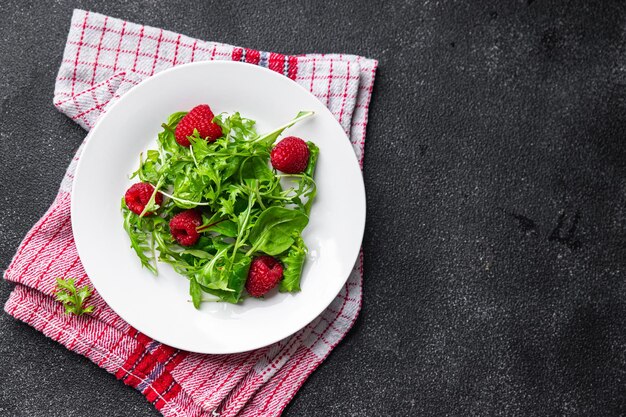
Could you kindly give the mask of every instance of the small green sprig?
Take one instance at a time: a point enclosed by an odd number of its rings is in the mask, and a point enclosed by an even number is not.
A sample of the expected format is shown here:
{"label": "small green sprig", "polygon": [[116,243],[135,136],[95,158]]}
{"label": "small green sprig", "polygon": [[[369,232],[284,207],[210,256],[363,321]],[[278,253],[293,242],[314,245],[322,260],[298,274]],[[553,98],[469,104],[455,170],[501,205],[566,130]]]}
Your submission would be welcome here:
{"label": "small green sprig", "polygon": [[84,314],[88,314],[93,312],[95,307],[92,305],[86,306],[84,305],[87,300],[92,294],[92,290],[87,285],[77,288],[73,278],[57,278],[56,295],[56,300],[60,302],[64,305],[66,314],[73,314],[77,316]]}

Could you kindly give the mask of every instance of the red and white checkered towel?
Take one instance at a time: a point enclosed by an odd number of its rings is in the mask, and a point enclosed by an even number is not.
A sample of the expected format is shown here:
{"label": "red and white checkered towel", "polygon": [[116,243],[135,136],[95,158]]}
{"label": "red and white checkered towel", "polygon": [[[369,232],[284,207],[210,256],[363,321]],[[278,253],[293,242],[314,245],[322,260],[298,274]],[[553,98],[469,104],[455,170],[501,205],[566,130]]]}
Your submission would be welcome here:
{"label": "red and white checkered towel", "polygon": [[[70,192],[77,161],[80,157],[82,146],[69,166],[54,203],[25,237],[3,277],[17,284],[5,306],[6,312],[23,321],[114,374],[125,383],[136,388],[166,416],[190,417],[211,416],[278,416],[305,380],[347,333],[358,315],[362,297],[362,257],[357,263],[346,284],[327,310],[298,333],[269,347],[235,355],[202,355],[178,350],[162,344],[138,332],[116,315],[96,293],[91,300],[97,310],[90,316],[68,316],[53,298],[56,277],[76,277],[80,284],[89,284],[74,243],[70,219]],[[169,67],[194,61],[217,60],[234,60],[257,64],[281,73],[307,88],[329,108],[350,138],[356,154],[362,163],[368,111],[377,61],[349,55],[310,55],[288,56],[202,41],[159,29],[135,24],[98,14],[76,10],[73,15],[62,63],[56,83],[54,105],[88,131],[116,99],[142,80]]]}

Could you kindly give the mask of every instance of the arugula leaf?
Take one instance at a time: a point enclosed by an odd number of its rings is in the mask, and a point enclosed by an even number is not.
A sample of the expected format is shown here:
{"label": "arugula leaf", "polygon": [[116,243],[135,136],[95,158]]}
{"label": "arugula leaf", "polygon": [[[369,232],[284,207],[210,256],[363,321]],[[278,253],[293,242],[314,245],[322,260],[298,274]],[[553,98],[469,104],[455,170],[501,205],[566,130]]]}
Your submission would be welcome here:
{"label": "arugula leaf", "polygon": [[174,128],[183,117],[189,113],[186,111],[179,111],[181,112],[176,112],[172,114],[168,117],[168,121],[167,123],[168,125],[173,127]]}
{"label": "arugula leaf", "polygon": [[124,227],[130,239],[131,246],[135,251],[140,260],[142,265],[156,275],[158,274],[154,250],[155,246],[155,241],[150,219],[149,217],[139,217],[128,209],[125,204],[124,199],[122,199],[122,212],[124,216]]}
{"label": "arugula leaf", "polygon": [[232,221],[227,219],[223,219],[223,220],[212,223],[207,226],[202,228],[202,232],[213,232],[223,236],[230,237],[237,237],[237,224]]}
{"label": "arugula leaf", "polygon": [[180,252],[181,255],[191,255],[197,258],[204,259],[210,259],[210,253],[204,250],[191,249],[187,249]]}
{"label": "arugula leaf", "polygon": [[57,278],[56,294],[55,299],[63,304],[67,314],[73,314],[79,316],[83,314],[88,314],[93,312],[95,308],[93,305],[85,306],[85,303],[92,294],[91,290],[87,285],[77,288],[75,285],[75,280],[72,278]]}
{"label": "arugula leaf", "polygon": [[259,137],[256,141],[260,142],[267,146],[271,146],[273,144],[283,131],[304,119],[314,115],[314,111],[300,111],[296,116],[296,117],[286,124],[279,127],[273,131],[265,134]]}
{"label": "arugula leaf", "polygon": [[192,299],[193,304],[196,309],[199,309],[201,301],[202,301],[202,290],[200,286],[196,280],[194,279],[190,279],[190,288],[189,292]]}
{"label": "arugula leaf", "polygon": [[[173,154],[177,154],[180,147],[175,140],[175,129],[180,120],[189,112],[176,112],[169,116],[168,121],[161,126],[165,129],[158,136],[157,142],[161,151]],[[161,159],[161,163],[165,163],[165,161]]]}
{"label": "arugula leaf", "polygon": [[201,162],[206,158],[212,154],[214,150],[207,141],[201,138],[197,138],[191,137],[190,140],[191,145],[190,148],[190,153],[197,159],[195,160]]}
{"label": "arugula leaf", "polygon": [[[311,182],[307,185],[310,187],[303,195],[306,197],[307,201],[304,205],[303,207],[306,214],[309,215],[311,210],[312,204],[316,195],[317,191],[316,185],[312,178],[310,180]],[[307,178],[309,177],[304,177]],[[302,181],[305,182],[307,181]]]}
{"label": "arugula leaf", "polygon": [[286,253],[286,254],[280,257],[280,260],[283,265],[283,278],[280,283],[279,290],[281,292],[296,292],[300,291],[300,282],[301,274],[308,250],[302,238],[298,237]]}
{"label": "arugula leaf", "polygon": [[232,303],[239,303],[243,291],[252,259],[252,257],[242,256],[234,263],[228,272],[229,278],[228,287],[230,291],[215,290],[207,288],[207,292],[217,296],[224,301]]}
{"label": "arugula leaf", "polygon": [[157,182],[159,177],[158,171],[159,165],[159,159],[160,155],[158,151],[152,150],[147,151],[147,156],[145,160],[143,160],[143,156],[144,155],[140,154],[140,167],[131,176],[131,178],[138,176],[141,181],[146,182]]}
{"label": "arugula leaf", "polygon": [[319,155],[319,147],[312,142],[308,140],[307,145],[310,153],[307,167],[304,172],[304,174],[311,178],[313,178],[317,162]]}
{"label": "arugula leaf", "polygon": [[201,268],[199,268],[195,274],[195,278],[198,282],[200,284],[208,288],[228,291],[228,277],[223,274],[222,273],[227,255],[230,246],[226,246],[218,251],[209,262],[205,263]]}
{"label": "arugula leaf", "polygon": [[240,114],[237,112],[231,115],[223,113],[214,118],[214,122],[218,124],[222,129],[223,133],[227,138],[242,141],[246,141],[258,136],[254,129],[255,121],[250,119],[242,118]]}
{"label": "arugula leaf", "polygon": [[226,256],[229,246],[218,252],[215,258],[201,269],[196,276],[197,281],[204,291],[217,296],[222,300],[234,303],[238,302],[244,287],[251,261],[251,257],[237,253],[235,262],[230,263]]}
{"label": "arugula leaf", "polygon": [[221,168],[222,180],[227,180],[239,170],[242,160],[242,156],[232,156],[226,160],[223,160],[222,166]]}
{"label": "arugula leaf", "polygon": [[274,178],[274,173],[269,167],[267,160],[261,157],[257,156],[253,156],[246,159],[241,163],[240,168],[240,177],[242,181],[246,179],[271,180]]}
{"label": "arugula leaf", "polygon": [[252,248],[248,253],[260,251],[272,256],[280,254],[289,248],[294,242],[294,235],[299,235],[308,223],[308,216],[301,211],[288,209],[283,207],[271,206],[261,213],[250,233],[249,239],[252,244]]}

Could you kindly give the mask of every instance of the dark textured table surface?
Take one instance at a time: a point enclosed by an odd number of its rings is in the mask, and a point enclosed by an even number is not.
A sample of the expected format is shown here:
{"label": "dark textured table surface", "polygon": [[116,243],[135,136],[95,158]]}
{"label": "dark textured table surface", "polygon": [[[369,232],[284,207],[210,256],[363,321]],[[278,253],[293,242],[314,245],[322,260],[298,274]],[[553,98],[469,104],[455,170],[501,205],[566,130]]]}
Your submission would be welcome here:
{"label": "dark textured table surface", "polygon": [[[51,203],[66,167],[85,133],[52,107],[52,93],[73,7],[79,7],[211,40],[285,52],[348,52],[380,59],[369,124],[364,176],[369,199],[365,242],[365,280],[363,310],[353,330],[306,383],[284,414],[291,416],[488,416],[613,416],[626,414],[626,79],[626,3],[619,1],[419,1],[385,2],[202,1],[164,2],[27,1],[3,0],[0,27],[0,136],[2,192],[0,196],[0,268],[6,268],[21,238]],[[155,416],[159,414],[140,395],[88,361],[5,314],[0,314],[0,416]],[[0,283],[0,302],[6,300],[12,286]]]}

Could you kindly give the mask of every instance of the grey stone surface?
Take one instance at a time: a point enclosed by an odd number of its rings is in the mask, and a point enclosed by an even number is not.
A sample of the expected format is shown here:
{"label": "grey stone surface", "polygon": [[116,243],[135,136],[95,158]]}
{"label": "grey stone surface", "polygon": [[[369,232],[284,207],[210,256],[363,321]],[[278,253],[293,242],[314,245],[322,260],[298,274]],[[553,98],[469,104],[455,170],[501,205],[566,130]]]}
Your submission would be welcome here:
{"label": "grey stone surface", "polygon": [[[347,2],[201,1],[3,1],[0,25],[0,178],[0,269],[7,266],[21,238],[52,201],[65,168],[85,133],[52,107],[52,91],[73,7],[79,7],[212,40],[289,53],[313,51],[357,53],[381,60],[371,113],[365,162],[368,214],[365,241],[365,282],[363,310],[353,330],[303,387],[284,414],[290,416],[486,416],[611,416],[626,415],[626,231],[626,5],[620,1],[442,1]],[[88,361],[4,314],[0,314],[0,416],[155,416],[159,414],[140,395]],[[7,298],[12,286],[0,283],[0,302]]]}

